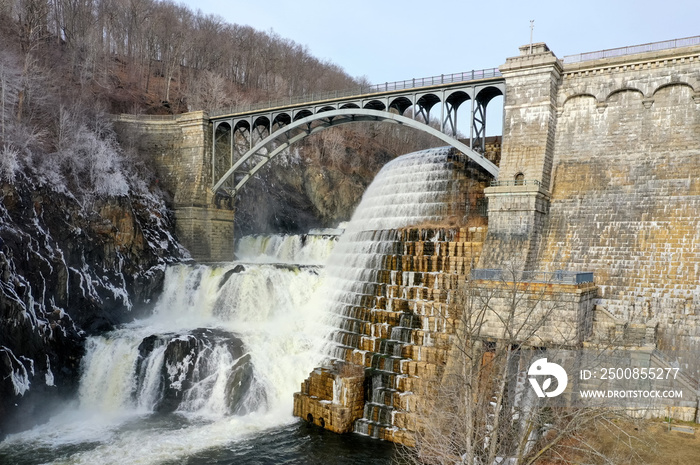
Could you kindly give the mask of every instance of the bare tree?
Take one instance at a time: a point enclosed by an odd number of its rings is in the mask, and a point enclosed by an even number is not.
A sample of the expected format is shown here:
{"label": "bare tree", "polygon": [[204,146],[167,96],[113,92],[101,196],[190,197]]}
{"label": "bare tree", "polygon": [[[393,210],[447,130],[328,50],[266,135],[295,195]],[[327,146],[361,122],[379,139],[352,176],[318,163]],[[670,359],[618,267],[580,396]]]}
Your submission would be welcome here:
{"label": "bare tree", "polygon": [[14,120],[15,108],[18,100],[20,88],[20,72],[14,58],[7,51],[0,51],[0,142],[7,143],[6,137]]}
{"label": "bare tree", "polygon": [[[525,281],[514,266],[487,284],[469,281],[458,291],[455,306],[457,323],[447,363],[439,379],[422,381],[416,407],[416,449],[404,449],[406,459],[412,463],[482,465],[505,464],[514,465],[533,464],[546,458],[557,463],[597,463],[604,464],[643,463],[639,450],[642,443],[637,436],[628,433],[624,426],[630,421],[625,412],[592,408],[568,408],[555,406],[538,397],[528,384],[527,367],[541,356],[546,345],[548,355],[562,345],[557,341],[569,338],[575,329],[557,320],[563,305],[549,294],[548,286]],[[606,455],[589,439],[602,430],[607,434],[625,438],[624,446]],[[560,330],[552,334],[554,321]],[[588,461],[576,462],[583,457]]]}
{"label": "bare tree", "polygon": [[188,108],[192,111],[203,109],[210,110],[225,108],[231,106],[231,100],[227,91],[225,79],[218,73],[211,71],[203,71],[199,79],[195,80],[191,78],[188,87],[186,94]]}

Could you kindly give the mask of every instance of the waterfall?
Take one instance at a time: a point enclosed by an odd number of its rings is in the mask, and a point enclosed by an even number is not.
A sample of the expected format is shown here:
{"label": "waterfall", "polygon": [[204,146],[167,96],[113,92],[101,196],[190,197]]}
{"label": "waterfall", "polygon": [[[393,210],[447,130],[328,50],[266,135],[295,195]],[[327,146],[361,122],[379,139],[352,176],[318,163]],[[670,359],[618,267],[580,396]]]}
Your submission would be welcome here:
{"label": "waterfall", "polygon": [[[355,423],[355,432],[373,435],[369,425],[390,426],[393,418],[392,395],[396,392],[401,374],[401,349],[410,339],[413,330],[422,323],[406,309],[394,306],[394,300],[379,298],[385,293],[379,288],[400,285],[404,274],[394,271],[387,260],[400,259],[399,229],[408,226],[440,222],[450,215],[463,214],[465,206],[459,202],[463,178],[455,167],[459,161],[451,148],[437,148],[405,155],[385,165],[367,190],[329,259],[326,274],[325,299],[335,319],[336,329],[332,337],[333,344],[329,352],[330,358],[349,361],[369,367],[366,374],[369,379],[369,397],[366,401],[364,417]],[[370,321],[367,309],[372,309],[376,318]],[[401,315],[394,321],[396,312]]]}
{"label": "waterfall", "polygon": [[152,329],[142,328],[137,330],[132,329],[89,338],[86,356],[83,361],[83,373],[79,390],[80,409],[104,413],[129,412],[146,413],[175,411],[195,413],[210,416],[245,413],[256,409],[264,399],[254,393],[254,370],[250,362],[251,356],[245,353],[242,341],[233,335],[221,330],[205,329],[152,334]]}
{"label": "waterfall", "polygon": [[165,291],[150,318],[136,322],[109,334],[89,338],[79,393],[81,408],[96,408],[107,411],[123,411],[133,409],[143,412],[179,411],[211,416],[248,413],[263,408],[274,408],[287,403],[314,357],[318,358],[326,329],[317,310],[305,307],[322,281],[317,267],[285,267],[233,263],[218,267],[179,265],[166,270]]}
{"label": "waterfall", "polygon": [[[460,190],[452,149],[438,148],[402,156],[386,165],[370,186],[342,236],[318,235],[290,236],[251,236],[238,239],[236,255],[242,261],[219,267],[197,266],[178,266],[167,269],[164,293],[151,317],[89,342],[80,393],[81,407],[149,412],[169,412],[210,417],[268,412],[291,412],[292,396],[312,366],[319,364],[327,334],[333,333],[325,353],[336,359],[348,360],[371,353],[371,360],[362,363],[371,367],[372,394],[367,403],[365,423],[389,424],[392,416],[391,398],[400,377],[401,349],[421,322],[407,311],[393,307],[393,301],[377,302],[377,283],[395,284],[402,277],[395,272],[387,273],[386,257],[398,253],[398,229],[411,225],[438,221],[460,209],[452,203]],[[361,316],[362,309],[379,307],[387,313],[399,313],[398,321],[369,324]],[[327,260],[323,279],[319,274],[318,263]]]}
{"label": "waterfall", "polygon": [[243,262],[266,263],[279,263],[301,265],[316,265],[325,262],[332,251],[339,230],[318,230],[315,234],[293,235],[255,235],[245,236],[237,240],[236,253],[236,259]]}
{"label": "waterfall", "polygon": [[[379,274],[387,269],[384,262],[387,255],[399,253],[398,230],[411,225],[438,222],[460,208],[453,203],[461,188],[453,164],[453,152],[451,148],[436,148],[404,155],[385,165],[365,193],[360,204],[334,249],[326,267],[325,297],[336,319],[335,349],[331,355],[337,358],[347,359],[346,350],[357,350],[357,338],[362,319],[358,318],[359,308],[375,298],[377,283],[381,282]],[[387,276],[389,282],[398,279],[394,271]],[[391,302],[387,302],[387,310],[391,310]]]}
{"label": "waterfall", "polygon": [[[57,450],[56,455],[70,453],[70,463],[151,463],[178,460],[204,450],[218,447],[294,421],[292,414],[293,394],[311,369],[322,361],[329,331],[325,307],[314,302],[314,296],[322,285],[322,261],[335,244],[335,236],[320,235],[306,238],[277,236],[267,241],[299,245],[282,260],[266,255],[256,264],[253,256],[247,256],[246,263],[236,262],[216,266],[180,265],[167,267],[163,292],[150,316],[133,322],[109,333],[87,338],[77,402],[48,423],[10,437],[0,445],[0,457],[5,451]],[[296,261],[304,261],[304,266],[291,265]]]}
{"label": "waterfall", "polygon": [[[402,156],[387,164],[367,190],[353,218],[340,238],[330,233],[310,234],[303,236],[250,236],[237,241],[236,262],[216,266],[180,265],[167,268],[163,291],[151,316],[87,340],[77,403],[44,425],[9,437],[0,444],[0,454],[33,454],[38,450],[44,451],[44,463],[59,459],[73,463],[175,463],[209,449],[226,448],[234,442],[264,435],[263,430],[292,422],[293,395],[311,370],[328,358],[352,360],[368,367],[368,383],[372,385],[363,420],[356,422],[356,431],[372,435],[373,425],[390,425],[394,414],[391,402],[401,375],[401,349],[420,322],[394,302],[382,288],[410,279],[389,266],[387,260],[400,258],[399,228],[417,224],[435,222],[464,208],[453,200],[460,187],[454,173],[454,155],[449,149],[435,149]],[[366,321],[366,308],[381,313],[379,321]],[[341,397],[339,386],[333,396]]]}

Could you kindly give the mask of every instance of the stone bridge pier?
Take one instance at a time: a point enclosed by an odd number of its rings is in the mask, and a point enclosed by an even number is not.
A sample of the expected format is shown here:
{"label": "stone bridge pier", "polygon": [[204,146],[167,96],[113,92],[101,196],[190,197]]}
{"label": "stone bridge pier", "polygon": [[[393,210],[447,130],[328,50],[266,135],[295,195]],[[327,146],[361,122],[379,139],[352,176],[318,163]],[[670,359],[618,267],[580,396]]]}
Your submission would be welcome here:
{"label": "stone bridge pier", "polygon": [[179,115],[167,116],[119,115],[115,120],[115,127],[126,143],[136,146],[138,153],[150,159],[151,164],[155,166],[158,185],[168,193],[175,216],[176,230],[179,241],[190,251],[192,258],[199,262],[231,261],[234,256],[234,209],[230,202],[215,197],[211,190],[212,182],[211,158],[212,128],[207,112],[198,111]]}

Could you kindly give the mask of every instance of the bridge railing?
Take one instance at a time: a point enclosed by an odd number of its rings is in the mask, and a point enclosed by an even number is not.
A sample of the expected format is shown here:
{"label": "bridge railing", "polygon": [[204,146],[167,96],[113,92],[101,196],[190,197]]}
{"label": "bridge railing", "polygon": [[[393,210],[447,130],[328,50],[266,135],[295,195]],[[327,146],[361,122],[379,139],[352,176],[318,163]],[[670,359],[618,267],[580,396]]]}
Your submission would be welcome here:
{"label": "bridge railing", "polygon": [[683,38],[632,46],[610,49],[565,56],[562,61],[567,64],[622,56],[678,48],[700,44],[700,36]]}
{"label": "bridge railing", "polygon": [[140,120],[163,121],[170,121],[176,119],[178,115],[158,115],[136,114],[127,114],[123,113],[112,117],[116,120],[128,120],[133,118],[137,118]]}
{"label": "bridge railing", "polygon": [[515,281],[524,282],[567,284],[580,284],[593,282],[593,272],[579,272],[558,270],[553,272],[535,271],[521,271],[513,272],[509,270],[497,269],[473,269],[471,272],[471,280],[478,280],[498,281],[511,282]]}
{"label": "bridge railing", "polygon": [[484,79],[491,78],[497,78],[502,76],[497,67],[479,70],[421,78],[356,87],[351,89],[313,93],[242,105],[223,110],[216,110],[209,113],[213,117],[229,114],[244,113],[271,108],[291,106],[310,102],[336,99],[371,94],[375,94],[392,91],[403,90]]}
{"label": "bridge railing", "polygon": [[490,182],[490,187],[500,187],[521,186],[540,186],[541,182],[538,180],[516,179],[518,180],[494,180]]}

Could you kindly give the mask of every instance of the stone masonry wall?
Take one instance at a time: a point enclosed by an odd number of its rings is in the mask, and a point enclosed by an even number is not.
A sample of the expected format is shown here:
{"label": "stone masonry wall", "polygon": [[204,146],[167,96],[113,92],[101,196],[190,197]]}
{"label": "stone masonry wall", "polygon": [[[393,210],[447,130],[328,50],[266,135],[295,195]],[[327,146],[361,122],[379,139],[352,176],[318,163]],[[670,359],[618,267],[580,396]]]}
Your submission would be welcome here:
{"label": "stone masonry wall", "polygon": [[364,370],[360,366],[338,363],[329,368],[318,368],[311,373],[308,379],[302,383],[301,391],[294,394],[294,415],[303,418],[312,423],[337,433],[346,433],[352,431],[354,421],[362,416],[364,404]]}
{"label": "stone masonry wall", "polygon": [[537,242],[545,216],[549,208],[549,193],[556,124],[556,97],[562,69],[561,63],[544,43],[521,47],[519,56],[508,59],[500,69],[506,81],[502,150],[498,181],[485,191],[489,204],[489,233],[480,266],[484,268],[499,267],[510,260],[522,269],[532,268],[531,250]]}
{"label": "stone masonry wall", "polygon": [[565,67],[557,99],[558,122],[554,147],[553,172],[550,209],[538,253],[537,268],[550,270],[561,269],[593,271],[600,291],[598,304],[622,321],[638,323],[659,323],[674,348],[688,347],[698,340],[700,316],[700,81],[700,50],[696,47],[581,63]]}
{"label": "stone masonry wall", "polygon": [[121,115],[116,117],[115,125],[123,139],[129,139],[143,156],[149,158],[156,168],[160,186],[170,193],[173,205],[201,206],[210,204],[212,195],[209,190],[211,183],[211,130],[207,114],[203,112],[193,112],[175,116],[164,116],[154,117],[134,115]]}
{"label": "stone masonry wall", "polygon": [[[576,348],[580,346],[591,334],[593,327],[594,306],[593,301],[598,289],[593,283],[569,284],[550,282],[513,282],[482,280],[471,280],[469,291],[473,299],[474,313],[472,317],[473,322],[480,321],[479,336],[484,338],[503,339],[510,339],[508,331],[515,331],[522,336],[517,337],[518,342],[534,347],[549,346]],[[488,312],[480,312],[481,306],[488,307]],[[512,306],[514,301],[518,302],[517,307]]]}
{"label": "stone masonry wall", "polygon": [[562,69],[559,61],[544,43],[534,44],[531,54],[528,46],[521,47],[519,56],[507,59],[506,63],[499,68],[506,79],[506,88],[502,151],[499,180],[513,180],[518,173],[522,173],[525,179],[539,181],[544,189],[549,189],[555,132],[557,127],[555,102]]}
{"label": "stone masonry wall", "polygon": [[[502,319],[512,299],[509,293],[514,288],[520,297],[514,325],[525,327],[531,323],[537,325],[522,342],[537,347],[551,345],[578,348],[593,331],[593,300],[597,290],[593,284],[525,283],[510,284],[499,281],[478,280],[465,287],[471,268],[479,259],[486,233],[485,228],[473,227],[453,230],[407,229],[399,232],[392,252],[382,257],[373,282],[364,287],[368,291],[349,312],[355,331],[342,332],[343,362],[351,366],[365,368],[365,396],[354,395],[355,403],[361,397],[364,404],[362,415],[357,416],[357,403],[351,408],[336,398],[332,388],[339,383],[335,368],[319,368],[312,373],[295,396],[294,414],[333,431],[349,431],[348,422],[355,422],[354,430],[378,438],[414,446],[414,433],[424,424],[420,412],[425,402],[423,395],[427,383],[438,383],[444,374],[465,304],[464,292],[472,292],[477,302],[481,296],[489,302],[490,311],[484,320],[480,337],[494,341],[503,337]],[[373,236],[378,240],[387,236],[378,230]]]}
{"label": "stone masonry wall", "polygon": [[[446,360],[450,345],[450,335],[456,327],[454,312],[455,294],[479,256],[486,230],[480,227],[445,229],[408,229],[399,231],[393,252],[383,257],[374,277],[376,282],[366,288],[373,293],[361,296],[359,305],[350,309],[349,315],[358,322],[354,325],[357,332],[344,334],[341,342],[348,348],[344,353],[345,362],[353,366],[365,367],[366,390],[363,417],[359,420],[364,426],[364,432],[370,436],[410,445],[414,443],[411,427],[415,425],[411,405],[415,406],[417,401],[414,391],[421,379],[436,381]],[[302,386],[301,392],[295,395],[295,415],[305,419],[311,414],[316,425],[318,415],[329,415],[332,407],[327,394],[312,394],[313,380],[332,370],[316,369]],[[392,334],[394,328],[401,328],[400,335]],[[379,393],[375,390],[380,380],[383,385]],[[378,239],[384,236],[379,230],[374,236]],[[315,395],[319,400],[310,399],[310,395]],[[324,384],[316,380],[315,385]]]}
{"label": "stone masonry wall", "polygon": [[622,323],[659,325],[660,347],[689,350],[700,348],[700,45],[587,61],[564,64],[542,43],[520,48],[520,55],[509,59],[500,68],[506,81],[503,147],[498,181],[484,191],[489,201],[489,231],[479,268],[507,268],[510,264],[531,270],[593,271],[600,290],[597,305]]}
{"label": "stone masonry wall", "polygon": [[211,126],[206,112],[194,112],[170,117],[154,117],[123,115],[116,118],[115,125],[125,142],[134,144],[139,153],[148,158],[156,168],[159,185],[170,194],[171,205],[175,212],[176,232],[181,243],[187,248],[194,259],[204,262],[232,260],[234,255],[233,228],[234,210],[225,202],[217,202],[210,188],[212,183],[211,164]]}

